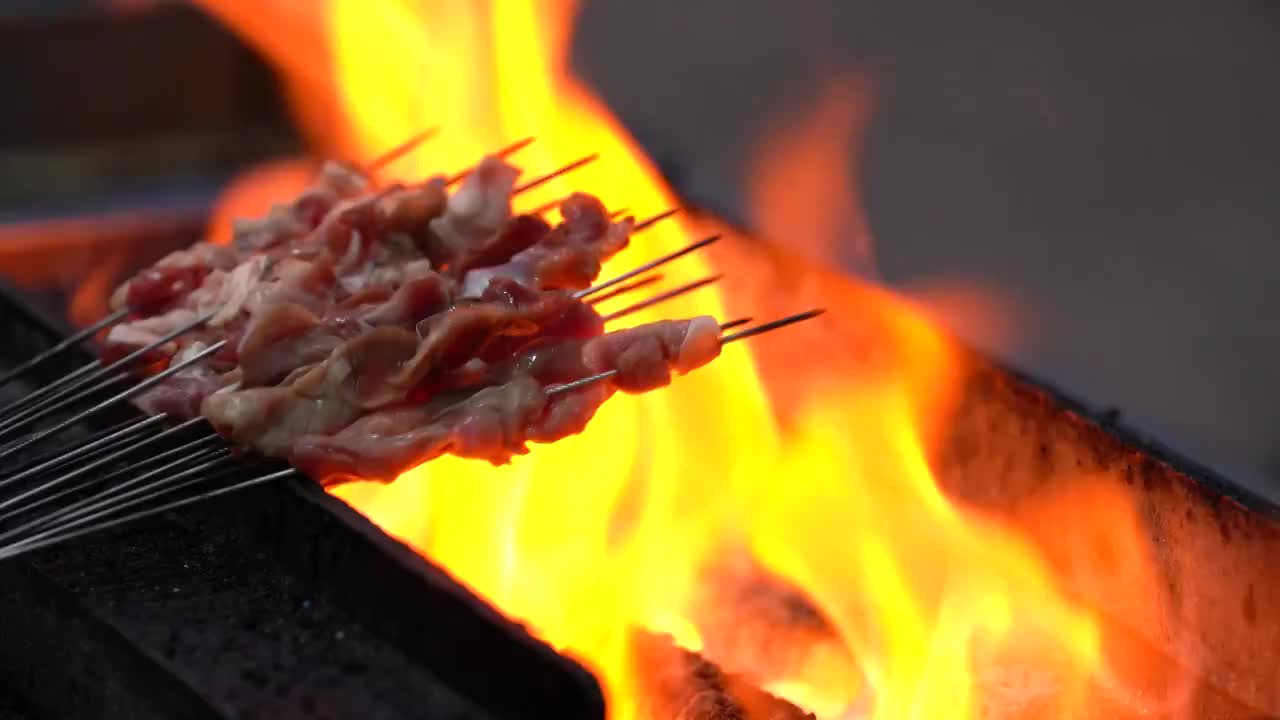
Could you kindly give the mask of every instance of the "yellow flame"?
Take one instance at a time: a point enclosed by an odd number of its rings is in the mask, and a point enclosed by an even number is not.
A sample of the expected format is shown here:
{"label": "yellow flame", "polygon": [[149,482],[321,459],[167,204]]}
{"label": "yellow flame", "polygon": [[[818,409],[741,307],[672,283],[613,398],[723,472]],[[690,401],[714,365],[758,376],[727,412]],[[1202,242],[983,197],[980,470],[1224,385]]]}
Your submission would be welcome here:
{"label": "yellow flame", "polygon": [[[699,584],[727,545],[744,545],[763,568],[801,591],[829,623],[835,646],[792,648],[795,659],[756,681],[832,716],[859,702],[879,720],[973,716],[990,691],[983,678],[1008,657],[1050,669],[1056,717],[1072,713],[1080,684],[1097,662],[1099,634],[1089,614],[1063,599],[1039,558],[1012,532],[956,509],[938,490],[926,460],[922,428],[944,409],[956,362],[946,341],[926,323],[885,297],[883,311],[894,331],[878,341],[908,361],[894,370],[820,389],[817,402],[794,428],[780,429],[747,347],[731,345],[718,361],[656,394],[616,397],[603,407],[584,434],[536,450],[503,469],[446,457],[412,470],[390,485],[352,484],[334,492],[552,644],[580,658],[603,682],[613,719],[635,716],[639,678],[628,664],[628,639],[634,626],[669,632],[693,649],[707,640],[706,608],[697,608]],[[330,0],[325,6],[327,50],[344,118],[330,120],[329,149],[369,158],[427,127],[441,125],[443,133],[394,167],[406,177],[459,169],[489,151],[531,134],[539,139],[517,157],[528,173],[536,175],[594,151],[602,159],[519,200],[529,208],[581,187],[641,217],[672,207],[673,199],[641,153],[596,99],[573,82],[564,65],[574,4],[528,0]],[[632,247],[604,270],[608,276],[694,240],[689,227],[668,221],[635,238]],[[706,313],[726,318],[725,298],[708,288],[627,319],[630,323]],[[671,285],[698,279],[712,271],[706,258],[689,257],[666,270]],[[281,12],[284,3],[266,2],[259,13]],[[812,363],[823,363],[823,347],[813,347]],[[730,669],[742,658],[714,657]],[[236,0],[208,0],[217,9]],[[260,47],[282,42],[258,37]],[[790,342],[781,335],[760,342]]]}

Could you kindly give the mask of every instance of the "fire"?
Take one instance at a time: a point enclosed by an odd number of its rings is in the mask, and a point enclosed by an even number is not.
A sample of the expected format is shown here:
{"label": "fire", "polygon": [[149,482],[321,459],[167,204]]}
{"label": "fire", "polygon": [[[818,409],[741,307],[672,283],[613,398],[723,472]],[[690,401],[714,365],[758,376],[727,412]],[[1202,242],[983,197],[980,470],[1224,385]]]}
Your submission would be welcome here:
{"label": "fire", "polygon": [[[862,323],[864,364],[846,363],[834,349],[830,324],[767,339],[800,363],[771,368],[800,390],[786,398],[799,412],[783,414],[748,347],[730,346],[718,361],[658,393],[613,398],[582,435],[544,447],[502,469],[446,458],[408,472],[390,486],[351,485],[334,492],[553,645],[580,659],[600,677],[613,719],[634,717],[643,709],[642,670],[634,667],[631,639],[636,628],[660,632],[826,717],[977,718],[991,701],[1054,718],[1078,714],[1100,660],[1101,630],[1089,611],[1066,599],[1044,562],[1020,534],[951,504],[937,487],[927,451],[945,424],[961,362],[947,338],[905,302],[861,287],[832,301],[834,322]],[[440,126],[443,133],[392,168],[403,179],[468,167],[483,153],[530,135],[539,139],[516,158],[529,173],[540,173],[591,152],[601,160],[520,199],[529,208],[582,188],[643,218],[676,202],[647,161],[601,104],[570,77],[565,65],[574,9],[571,3],[528,0],[329,0],[318,13],[294,19],[289,2],[204,2],[268,52],[287,73],[291,94],[325,151],[341,157],[369,158],[427,127]],[[743,312],[740,299],[707,288],[633,317],[632,323],[704,313],[727,319]],[[613,274],[696,239],[690,223],[665,222],[642,235],[604,273]],[[750,265],[713,267],[708,258],[690,257],[666,270],[671,286],[720,272],[761,272]],[[849,127],[853,111],[839,104],[817,118],[828,127]],[[763,594],[736,590],[762,583]],[[778,194],[761,189],[760,204]],[[317,82],[317,66],[333,83]]]}
{"label": "fire", "polygon": [[774,120],[750,156],[752,171],[748,191],[752,225],[767,237],[790,237],[806,254],[827,260],[838,260],[864,274],[873,274],[875,265],[871,237],[862,209],[853,205],[862,195],[849,169],[869,127],[873,108],[872,85],[864,75],[843,73],[823,86],[815,99],[800,112],[790,106]]}

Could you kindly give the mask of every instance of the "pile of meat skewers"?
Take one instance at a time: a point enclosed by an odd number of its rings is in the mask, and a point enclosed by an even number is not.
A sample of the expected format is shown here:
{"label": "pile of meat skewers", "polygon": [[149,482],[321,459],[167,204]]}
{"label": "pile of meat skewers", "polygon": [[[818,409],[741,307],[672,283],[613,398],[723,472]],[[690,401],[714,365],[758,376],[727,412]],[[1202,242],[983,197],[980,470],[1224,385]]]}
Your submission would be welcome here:
{"label": "pile of meat skewers", "polygon": [[259,219],[239,222],[230,246],[201,243],[170,255],[126,281],[112,296],[112,309],[128,308],[130,319],[113,327],[103,342],[105,360],[145,350],[152,370],[189,363],[134,399],[145,411],[183,418],[205,417],[222,436],[239,446],[284,459],[323,484],[358,479],[391,480],[405,470],[446,453],[503,465],[535,443],[548,443],[582,431],[600,405],[618,390],[633,393],[655,389],[719,356],[722,327],[711,317],[661,321],[610,333],[588,299],[603,262],[626,247],[636,222],[630,217],[614,220],[599,199],[578,192],[559,203],[560,221],[552,225],[537,214],[512,214],[511,201],[520,171],[498,156],[488,156],[463,177],[376,188],[354,167],[329,162],[303,193]]}

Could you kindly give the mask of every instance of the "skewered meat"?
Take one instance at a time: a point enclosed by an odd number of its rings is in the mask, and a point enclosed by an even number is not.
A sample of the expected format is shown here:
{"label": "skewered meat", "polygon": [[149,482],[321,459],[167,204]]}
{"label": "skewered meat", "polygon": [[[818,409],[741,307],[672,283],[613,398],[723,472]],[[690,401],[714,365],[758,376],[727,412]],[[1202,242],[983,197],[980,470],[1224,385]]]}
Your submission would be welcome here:
{"label": "skewered meat", "polygon": [[[105,339],[102,352],[103,360],[109,362],[157,342],[182,326],[192,323],[197,317],[195,312],[185,308],[176,308],[163,314],[113,326]],[[177,343],[172,341],[153,349],[156,357],[172,355],[177,349]]]}
{"label": "skewered meat", "polygon": [[444,246],[437,252],[451,259],[462,256],[467,248],[497,232],[511,216],[511,195],[520,171],[497,156],[486,156],[463,181],[457,192],[448,198],[444,214],[430,221],[430,229]]}
{"label": "skewered meat", "polygon": [[212,304],[219,308],[207,323],[211,326],[221,327],[238,317],[258,284],[262,281],[267,265],[267,258],[263,256],[254,256],[237,265],[220,284],[220,290]]}
{"label": "skewered meat", "polygon": [[[305,307],[291,302],[272,305],[251,319],[237,348],[237,355],[243,374],[241,380],[244,387],[256,387],[276,382],[297,367],[322,362],[344,341],[377,327],[397,327],[407,330],[413,329],[418,322],[448,307],[449,295],[447,280],[430,271],[423,275],[408,281],[388,297],[384,291],[373,291],[357,296],[334,308],[322,319]],[[369,302],[350,302],[364,298]]]}
{"label": "skewered meat", "polygon": [[323,324],[321,320],[303,306],[290,303],[281,303],[269,307],[250,321],[236,349],[241,375],[240,381],[243,387],[250,388],[265,386],[279,381],[295,369],[323,361],[342,343],[342,337]]}
{"label": "skewered meat", "polygon": [[379,328],[342,344],[325,361],[310,368],[288,384],[275,387],[245,389],[211,395],[204,400],[200,411],[221,434],[235,442],[253,447],[268,455],[283,456],[297,438],[305,434],[333,432],[354,422],[362,413],[362,397],[375,389],[417,349],[417,337],[411,332],[397,328]]}
{"label": "skewered meat", "polygon": [[[634,221],[613,222],[601,201],[579,193],[560,203],[561,222],[552,227],[536,215],[511,216],[511,194],[520,171],[494,156],[478,164],[451,196],[444,178],[369,192],[361,175],[344,166],[330,164],[308,191],[255,225],[239,225],[235,250],[203,245],[173,256],[130,281],[117,294],[143,316],[113,328],[107,346],[116,353],[148,345],[183,324],[208,315],[207,323],[161,348],[179,362],[223,340],[221,351],[173,375],[138,398],[145,410],[180,416],[203,415],[230,441],[291,462],[326,482],[357,476],[390,479],[412,466],[445,453],[503,464],[535,442],[551,442],[582,431],[598,409],[616,390],[643,393],[716,358],[720,350],[719,325],[709,317],[659,322],[605,335],[601,315],[570,291],[591,286],[605,261],[626,246]],[[560,391],[548,390],[602,372],[606,379]]]}
{"label": "skewered meat", "polygon": [[528,426],[541,416],[548,402],[540,384],[526,377],[498,386],[483,389],[433,417],[430,407],[403,407],[368,415],[335,435],[307,435],[299,439],[289,456],[292,463],[314,478],[358,477],[391,479],[412,465],[450,453],[463,457],[485,459],[496,465],[508,463],[513,455],[527,454]]}
{"label": "skewered meat", "polygon": [[670,384],[671,370],[683,375],[708,363],[719,355],[721,347],[719,338],[720,332],[718,323],[708,315],[687,320],[664,320],[608,334],[587,342],[583,349],[583,362],[594,372],[616,369],[619,373],[612,381],[625,392],[643,392]]}
{"label": "skewered meat", "polygon": [[[408,237],[420,248],[425,248],[431,239],[430,223],[445,212],[449,200],[444,177],[433,177],[422,183],[393,190],[379,200],[378,209],[385,231],[389,234],[402,234]],[[427,254],[434,263],[440,261]]]}
{"label": "skewered meat", "polygon": [[[168,377],[162,382],[142,393],[135,399],[135,403],[148,414],[166,413],[179,418],[187,418],[197,416],[204,398],[225,387],[225,379],[206,365],[195,363]],[[175,354],[170,363],[180,364],[208,348],[203,342],[194,342]]]}
{"label": "skewered meat", "polygon": [[121,285],[113,294],[110,300],[111,309],[128,307],[135,313],[150,315],[166,309],[199,285],[207,274],[215,270],[228,270],[238,262],[236,255],[226,248],[208,243],[200,242],[182,250],[174,251]]}
{"label": "skewered meat", "polygon": [[[298,438],[289,456],[291,462],[317,480],[330,484],[351,478],[391,480],[409,468],[447,453],[462,457],[484,459],[496,465],[506,464],[515,455],[526,454],[528,442],[550,443],[582,431],[597,410],[616,389],[639,393],[668,383],[671,371],[688,372],[719,356],[719,325],[706,316],[684,321],[664,321],[604,335],[590,340],[564,339],[527,354],[507,379],[439,409],[439,402],[416,405],[402,405],[369,414],[335,434],[309,434]],[[619,370],[615,382],[598,383],[547,398],[544,386],[559,381],[567,381],[611,369]]]}
{"label": "skewered meat", "polygon": [[507,222],[500,231],[472,246],[466,248],[455,258],[451,258],[447,269],[451,277],[462,278],[473,269],[499,265],[509,261],[515,255],[533,246],[545,237],[551,230],[551,226],[539,217],[530,215],[519,215]]}
{"label": "skewered meat", "polygon": [[517,347],[559,325],[586,324],[593,317],[597,333],[602,326],[593,309],[564,293],[543,293],[531,302],[508,304],[481,302],[458,305],[419,324],[419,332],[423,337],[414,355],[373,394],[367,398],[367,408],[380,407],[402,401],[417,387],[434,376],[459,368],[474,358],[485,359],[506,357],[513,342]]}
{"label": "skewered meat", "polygon": [[302,305],[318,313],[323,313],[332,301],[333,290],[336,280],[332,265],[327,258],[320,258],[309,261],[287,257],[275,262],[266,278],[255,286],[245,301],[244,306],[251,315],[256,314],[272,304],[291,303]]}
{"label": "skewered meat", "polygon": [[479,296],[492,278],[500,276],[514,279],[531,288],[554,289],[580,289],[588,287],[598,275],[603,262],[627,246],[629,235],[634,225],[633,220],[628,218],[618,223],[611,223],[607,210],[599,200],[586,194],[576,193],[561,203],[562,222],[548,232],[537,242],[514,254],[507,263],[474,269],[466,273],[463,295],[469,297]]}
{"label": "skewered meat", "polygon": [[233,227],[233,245],[242,252],[259,252],[287,242],[300,239],[316,228],[322,220],[340,200],[356,196],[367,189],[367,180],[356,169],[341,163],[327,162],[322,167],[316,178],[308,188],[290,203],[273,206],[266,216],[260,219],[238,220]]}
{"label": "skewered meat", "polygon": [[404,280],[385,302],[353,305],[353,310],[343,315],[347,322],[359,322],[374,327],[393,325],[408,328],[414,328],[418,322],[445,310],[451,305],[453,290],[452,283],[439,274],[423,267],[411,268],[404,268]]}
{"label": "skewered meat", "polygon": [[528,442],[548,443],[582,432],[593,415],[614,391],[607,383],[548,398],[541,384],[528,376],[519,376],[502,385],[485,388],[437,413],[431,406],[404,406],[367,415],[334,435],[308,435],[299,439],[290,455],[290,462],[316,480],[328,485],[354,479],[378,479],[388,483],[407,469],[447,453],[460,457],[486,460],[495,466],[509,463],[514,456],[528,453]]}

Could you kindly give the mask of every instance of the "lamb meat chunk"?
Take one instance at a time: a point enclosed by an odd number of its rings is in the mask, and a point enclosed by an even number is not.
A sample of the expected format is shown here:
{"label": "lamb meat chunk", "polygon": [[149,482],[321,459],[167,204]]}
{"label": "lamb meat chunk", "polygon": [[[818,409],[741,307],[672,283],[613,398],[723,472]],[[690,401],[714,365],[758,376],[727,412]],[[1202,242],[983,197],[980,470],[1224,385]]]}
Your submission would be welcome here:
{"label": "lamb meat chunk", "polygon": [[494,277],[508,277],[534,289],[582,289],[591,285],[599,274],[603,262],[627,246],[634,223],[631,217],[617,223],[611,223],[606,209],[597,198],[578,192],[567,199],[562,205],[563,221],[544,235],[538,242],[514,254],[509,261],[500,265],[471,269],[465,274],[463,295],[467,297],[479,296]]}
{"label": "lamb meat chunk", "polygon": [[348,315],[370,326],[391,326],[414,328],[419,322],[446,310],[450,307],[452,298],[452,283],[440,274],[427,270],[406,279],[385,302],[356,306],[355,312]]}
{"label": "lamb meat chunk", "polygon": [[539,343],[567,338],[589,338],[601,335],[604,331],[604,320],[592,306],[565,293],[536,293],[509,279],[495,278],[481,299],[485,301],[503,304],[520,309],[538,324],[539,328],[535,336],[513,335],[495,337],[477,353],[477,357],[487,363],[500,363],[519,355],[532,343]]}
{"label": "lamb meat chunk", "polygon": [[[341,199],[361,194],[368,190],[369,182],[363,171],[347,163],[335,161],[326,161],[322,165],[316,177],[308,188],[298,198],[300,205],[309,202],[309,196],[318,195],[333,197]],[[320,218],[314,218],[316,223]]]}
{"label": "lamb meat chunk", "polygon": [[670,383],[672,369],[679,374],[685,374],[715,359],[720,353],[720,329],[715,319],[707,315],[691,319],[659,321],[607,334],[589,341],[583,347],[584,364],[595,373],[616,369],[619,373],[612,381],[622,391],[632,393],[643,392],[665,386]]}
{"label": "lamb meat chunk", "polygon": [[[719,326],[712,317],[700,317],[689,320],[658,322],[589,339],[574,338],[544,339],[507,367],[507,373],[496,383],[439,410],[446,394],[425,405],[399,405],[369,414],[336,434],[303,436],[294,446],[289,460],[316,480],[329,484],[356,479],[391,480],[409,468],[445,454],[484,459],[499,465],[526,451],[527,442],[549,443],[583,431],[595,413],[617,388],[635,393],[668,384],[672,369],[683,374],[719,356]],[[615,378],[547,397],[544,387],[615,369],[620,372]]]}
{"label": "lamb meat chunk", "polygon": [[[220,390],[227,383],[223,377],[202,363],[196,363],[178,372],[139,395],[132,402],[148,414],[165,413],[176,419],[188,419],[198,416],[204,398]],[[201,342],[194,342],[174,354],[170,364],[179,364],[204,351],[208,346]]]}
{"label": "lamb meat chunk", "polygon": [[246,328],[237,348],[242,386],[246,388],[265,386],[279,381],[300,366],[311,365],[325,360],[344,340],[305,307],[290,303],[282,303],[271,306],[251,319]]}
{"label": "lamb meat chunk", "polygon": [[127,307],[139,315],[152,315],[179,304],[186,295],[200,286],[206,275],[215,270],[229,270],[239,261],[231,249],[209,243],[199,242],[188,248],[172,252],[151,266],[144,269],[116,289],[109,302],[113,310]]}
{"label": "lamb meat chunk", "polygon": [[361,415],[361,396],[385,382],[385,378],[413,354],[417,344],[414,333],[398,328],[379,328],[342,344],[324,361],[296,375],[289,384],[267,388],[251,388],[211,395],[202,403],[201,412],[223,436],[236,443],[253,447],[267,455],[284,457],[298,436],[317,433],[332,433],[354,422]]}
{"label": "lamb meat chunk", "polygon": [[502,385],[483,389],[435,415],[429,407],[400,407],[371,414],[332,436],[311,435],[299,439],[289,457],[293,464],[318,481],[329,484],[355,478],[390,480],[411,467],[447,453],[461,457],[487,460],[496,466],[508,463],[513,456],[527,454],[528,429],[546,411],[547,399],[541,385],[526,376]]}
{"label": "lamb meat chunk", "polygon": [[537,290],[519,282],[515,279],[502,276],[496,276],[489,280],[485,288],[479,297],[481,302],[500,304],[513,307],[526,306],[538,302],[542,297],[542,293]]}
{"label": "lamb meat chunk", "polygon": [[325,252],[333,259],[336,273],[340,274],[362,264],[376,234],[380,232],[380,218],[378,210],[379,195],[368,195],[342,201],[329,212],[314,231],[303,243],[309,247]]}
{"label": "lamb meat chunk", "polygon": [[529,376],[518,376],[503,384],[482,389],[440,411],[432,406],[402,406],[370,414],[333,435],[310,435],[299,439],[290,455],[290,462],[314,479],[326,485],[361,479],[391,482],[401,473],[444,454],[488,461],[495,466],[509,463],[514,456],[528,453],[528,442],[550,443],[583,431],[593,415],[614,391],[607,382],[548,398],[540,382]]}
{"label": "lamb meat chunk", "polygon": [[510,261],[514,256],[537,244],[551,231],[551,226],[539,217],[532,215],[518,215],[506,223],[501,230],[473,245],[464,248],[458,257],[452,259],[448,266],[448,272],[451,277],[462,279],[472,269],[502,265]]}
{"label": "lamb meat chunk", "polygon": [[464,180],[456,192],[448,198],[444,214],[430,221],[430,230],[443,245],[450,259],[461,257],[467,249],[500,230],[511,216],[511,196],[520,170],[495,156],[486,156]]}
{"label": "lamb meat chunk", "polygon": [[252,317],[237,348],[245,387],[255,387],[277,382],[298,366],[315,364],[324,360],[344,342],[378,327],[400,328],[409,332],[421,320],[448,308],[449,300],[447,281],[437,274],[429,272],[406,283],[388,296],[385,290],[366,291],[345,301],[321,319],[306,307],[291,303],[273,305]]}
{"label": "lamb meat chunk", "polygon": [[308,202],[303,206],[301,197],[295,204],[273,206],[264,217],[234,220],[232,226],[232,245],[244,253],[261,252],[305,237],[316,226],[307,220],[315,216],[317,224],[328,209],[328,199],[314,195],[307,198]]}
{"label": "lamb meat chunk", "polygon": [[416,242],[427,239],[431,221],[444,214],[449,200],[445,178],[437,176],[418,184],[397,188],[383,196],[378,202],[378,209],[384,227],[388,233],[401,233],[411,238]]}
{"label": "lamb meat chunk", "polygon": [[289,448],[298,437],[314,432],[332,432],[348,424],[360,416],[358,411],[352,413],[352,406],[333,398],[323,397],[300,397],[288,387],[277,387],[244,389],[208,395],[202,402],[201,412],[221,435],[236,444],[252,448],[268,456],[285,458]]}
{"label": "lamb meat chunk", "polygon": [[119,306],[126,306],[140,315],[150,315],[163,311],[199,285],[209,271],[204,268],[171,267],[163,268],[153,266],[140,272],[127,282],[127,290],[119,302]]}
{"label": "lamb meat chunk", "polygon": [[600,319],[590,307],[564,293],[542,293],[534,301],[514,305],[478,302],[460,304],[419,324],[418,331],[423,338],[413,358],[388,379],[387,385],[367,399],[367,407],[382,407],[402,401],[430,379],[445,376],[474,359],[490,362],[501,360],[532,340],[552,330],[566,331],[567,327],[582,334],[603,328]]}
{"label": "lamb meat chunk", "polygon": [[434,373],[447,371],[462,365],[472,359],[482,347],[496,337],[506,335],[533,335],[539,327],[528,313],[483,303],[456,305],[448,311],[429,318],[419,325],[418,332],[423,336],[414,353],[381,387],[371,388],[371,393],[363,397],[367,408],[383,407],[406,400],[417,386]]}
{"label": "lamb meat chunk", "polygon": [[244,302],[245,309],[253,315],[274,304],[289,303],[301,305],[318,314],[323,314],[332,303],[336,279],[331,262],[323,256],[309,261],[286,256],[275,261],[265,282],[257,283]]}
{"label": "lamb meat chunk", "polygon": [[[185,308],[176,308],[163,314],[114,325],[105,338],[100,354],[104,363],[109,363],[139,349],[158,341],[175,330],[194,321],[198,316],[192,311]],[[171,356],[177,349],[177,343],[171,341],[154,349],[155,359]]]}
{"label": "lamb meat chunk", "polygon": [[552,397],[544,413],[527,427],[527,438],[530,442],[548,444],[583,432],[600,407],[611,397],[616,390],[612,384],[605,382],[586,386],[567,393],[557,395]]}
{"label": "lamb meat chunk", "polygon": [[216,313],[209,319],[208,324],[215,328],[223,327],[240,317],[242,312],[246,312],[246,304],[260,284],[264,283],[264,273],[267,267],[268,260],[265,256],[257,255],[242,262],[226,275],[225,280],[220,283],[220,290],[212,305],[218,308]]}
{"label": "lamb meat chunk", "polygon": [[300,240],[316,228],[339,201],[357,196],[367,190],[368,181],[359,170],[343,163],[326,162],[308,188],[288,204],[274,205],[264,218],[238,221],[233,225],[233,245],[242,252],[259,252]]}

